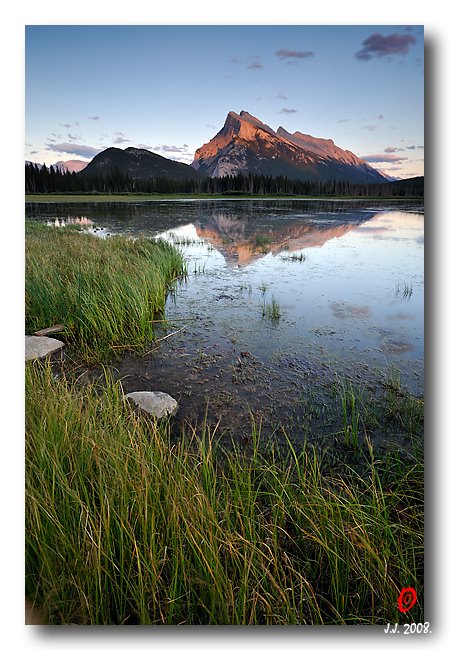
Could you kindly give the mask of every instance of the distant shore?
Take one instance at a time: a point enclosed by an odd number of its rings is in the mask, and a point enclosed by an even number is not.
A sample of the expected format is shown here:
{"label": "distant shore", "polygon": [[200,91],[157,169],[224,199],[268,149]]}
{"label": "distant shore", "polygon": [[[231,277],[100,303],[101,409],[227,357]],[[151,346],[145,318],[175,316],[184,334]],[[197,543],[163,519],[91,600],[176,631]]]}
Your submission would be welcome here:
{"label": "distant shore", "polygon": [[412,196],[390,197],[368,196],[356,196],[352,197],[334,196],[277,195],[255,195],[239,194],[234,195],[224,194],[105,194],[75,194],[71,195],[55,194],[29,194],[25,196],[25,203],[62,203],[105,202],[138,202],[151,201],[228,200],[283,200],[316,201],[379,201],[379,202],[412,200],[423,203],[423,197]]}

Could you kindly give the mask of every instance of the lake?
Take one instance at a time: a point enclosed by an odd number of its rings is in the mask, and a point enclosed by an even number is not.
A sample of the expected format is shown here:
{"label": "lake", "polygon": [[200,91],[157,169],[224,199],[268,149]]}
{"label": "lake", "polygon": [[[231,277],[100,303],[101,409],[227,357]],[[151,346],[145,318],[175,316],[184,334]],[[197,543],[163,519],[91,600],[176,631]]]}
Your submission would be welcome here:
{"label": "lake", "polygon": [[75,223],[98,236],[107,237],[120,233],[164,238],[180,248],[188,263],[189,277],[167,296],[166,314],[171,326],[160,327],[160,346],[142,358],[127,351],[113,364],[126,390],[164,390],[180,401],[179,420],[221,422],[231,431],[242,429],[250,411],[266,423],[276,421],[284,426],[320,422],[324,431],[333,425],[327,416],[335,382],[352,381],[373,390],[395,372],[415,395],[423,394],[424,364],[424,204],[409,201],[381,202],[277,200],[182,200],[113,204],[26,204],[26,217],[46,220],[50,225]]}

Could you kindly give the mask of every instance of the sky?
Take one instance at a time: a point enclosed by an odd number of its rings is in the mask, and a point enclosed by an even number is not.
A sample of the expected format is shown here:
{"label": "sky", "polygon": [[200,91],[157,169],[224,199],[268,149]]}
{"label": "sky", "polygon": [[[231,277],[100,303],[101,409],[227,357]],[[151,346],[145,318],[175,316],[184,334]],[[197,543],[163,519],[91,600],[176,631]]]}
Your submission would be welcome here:
{"label": "sky", "polygon": [[318,137],[333,139],[337,146],[351,151],[385,173],[398,178],[406,178],[424,174],[424,38],[422,25],[47,25],[30,25],[25,27],[25,160],[50,164],[62,160],[88,160],[107,147],[136,147],[148,149],[173,160],[191,163],[196,150],[211,139],[221,128],[229,111],[248,111],[276,130],[280,125],[290,132],[297,131]]}

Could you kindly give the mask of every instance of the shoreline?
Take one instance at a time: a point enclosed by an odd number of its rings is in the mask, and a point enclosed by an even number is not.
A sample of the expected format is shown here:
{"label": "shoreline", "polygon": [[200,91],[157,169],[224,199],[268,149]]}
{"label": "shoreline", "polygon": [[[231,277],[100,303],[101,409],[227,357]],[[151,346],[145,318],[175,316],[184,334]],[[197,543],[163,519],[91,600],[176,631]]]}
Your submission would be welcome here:
{"label": "shoreline", "polygon": [[304,202],[310,201],[335,202],[394,202],[413,201],[424,204],[424,197],[407,196],[403,197],[383,197],[375,196],[367,197],[317,196],[267,195],[233,196],[214,194],[209,195],[189,194],[180,195],[174,194],[144,195],[140,194],[132,195],[128,194],[100,195],[77,194],[71,195],[34,194],[25,196],[25,203],[72,203],[134,202],[165,201],[169,202],[184,201],[250,201],[287,201],[285,200]]}

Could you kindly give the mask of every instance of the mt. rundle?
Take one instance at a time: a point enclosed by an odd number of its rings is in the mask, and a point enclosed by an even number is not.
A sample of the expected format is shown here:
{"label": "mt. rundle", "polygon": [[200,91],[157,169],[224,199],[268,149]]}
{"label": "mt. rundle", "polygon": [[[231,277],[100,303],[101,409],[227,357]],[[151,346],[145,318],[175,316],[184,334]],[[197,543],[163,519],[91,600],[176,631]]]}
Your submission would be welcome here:
{"label": "mt. rundle", "polygon": [[361,183],[385,183],[387,179],[364,161],[351,152],[337,147],[332,140],[312,137],[297,131],[291,134],[280,126],[276,132],[258,119],[247,112],[241,111],[239,115],[234,112],[229,112],[223,127],[212,140],[197,150],[192,165],[196,170],[212,177],[252,173],[270,176],[286,176],[291,179],[318,181],[332,179]]}

